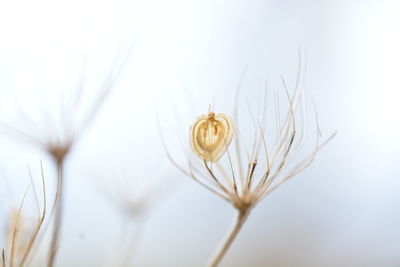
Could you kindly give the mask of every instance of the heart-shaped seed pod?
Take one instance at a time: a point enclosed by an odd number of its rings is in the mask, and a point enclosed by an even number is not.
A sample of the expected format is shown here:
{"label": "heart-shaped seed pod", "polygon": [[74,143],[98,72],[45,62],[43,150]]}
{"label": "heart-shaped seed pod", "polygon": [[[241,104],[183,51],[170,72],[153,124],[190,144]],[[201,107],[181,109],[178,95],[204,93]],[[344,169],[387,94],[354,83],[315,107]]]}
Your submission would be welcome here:
{"label": "heart-shaped seed pod", "polygon": [[207,115],[203,115],[198,118],[190,128],[190,142],[193,152],[202,159],[208,162],[216,162],[224,154],[232,140],[234,133],[234,125],[231,119],[226,114],[216,114],[210,111]]}

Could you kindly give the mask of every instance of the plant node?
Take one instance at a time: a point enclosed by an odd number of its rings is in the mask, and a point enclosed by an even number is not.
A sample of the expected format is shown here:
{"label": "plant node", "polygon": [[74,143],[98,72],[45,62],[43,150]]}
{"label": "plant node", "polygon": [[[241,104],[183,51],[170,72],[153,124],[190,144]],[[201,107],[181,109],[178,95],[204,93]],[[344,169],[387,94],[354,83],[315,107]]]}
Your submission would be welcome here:
{"label": "plant node", "polygon": [[48,145],[47,150],[48,153],[50,154],[57,164],[58,165],[59,165],[63,162],[65,158],[68,154],[69,153],[71,148],[71,144],[69,143],[65,144],[52,144]]}

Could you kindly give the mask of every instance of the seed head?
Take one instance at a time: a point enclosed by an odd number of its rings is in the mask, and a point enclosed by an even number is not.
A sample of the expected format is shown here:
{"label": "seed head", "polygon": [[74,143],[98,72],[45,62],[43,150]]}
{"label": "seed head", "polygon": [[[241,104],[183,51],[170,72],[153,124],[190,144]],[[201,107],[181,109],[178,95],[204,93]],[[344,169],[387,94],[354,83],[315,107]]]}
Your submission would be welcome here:
{"label": "seed head", "polygon": [[226,114],[216,114],[210,111],[207,115],[201,115],[193,124],[190,128],[190,144],[193,151],[198,157],[208,162],[215,162],[219,160],[221,156],[225,153],[234,135],[234,125],[231,119]]}

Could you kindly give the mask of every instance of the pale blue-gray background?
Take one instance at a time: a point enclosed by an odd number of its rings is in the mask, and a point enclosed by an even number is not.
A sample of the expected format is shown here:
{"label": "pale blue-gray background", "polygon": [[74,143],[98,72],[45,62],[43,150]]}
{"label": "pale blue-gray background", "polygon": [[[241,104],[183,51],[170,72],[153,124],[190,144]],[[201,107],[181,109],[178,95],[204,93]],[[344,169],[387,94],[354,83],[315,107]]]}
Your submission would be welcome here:
{"label": "pale blue-gray background", "polygon": [[[17,1],[0,3],[0,118],[15,125],[15,98],[27,113],[38,117],[43,106],[51,113],[62,96],[60,91],[69,92],[84,68],[91,86],[82,103],[92,102],[96,87],[110,68],[116,51],[131,51],[129,59],[119,80],[104,106],[76,146],[67,164],[66,213],[58,266],[113,266],[112,257],[120,235],[121,215],[103,192],[111,189],[105,182],[121,170],[139,186],[132,186],[133,197],[161,183],[165,189],[162,198],[156,198],[135,255],[136,266],[203,266],[231,223],[234,211],[228,204],[189,180],[169,164],[160,143],[155,120],[155,109],[162,115],[165,134],[178,130],[184,138],[191,122],[212,104],[222,112],[229,113],[236,85],[247,67],[242,92],[250,99],[256,99],[265,80],[276,89],[280,86],[279,75],[283,74],[292,86],[296,75],[299,44],[306,49],[305,87],[316,103],[321,129],[325,137],[337,129],[338,135],[318,156],[313,165],[269,196],[256,208],[223,262],[222,266],[400,266],[400,228],[399,204],[400,200],[400,139],[399,113],[400,5],[395,1],[152,1]],[[52,166],[46,155],[26,144],[1,135],[0,144],[0,195],[1,223],[3,228],[10,209],[18,204],[29,181],[25,165],[30,164],[37,181],[39,172],[39,160],[43,160],[49,189],[52,185]],[[172,154],[181,154],[179,147],[169,146]]]}

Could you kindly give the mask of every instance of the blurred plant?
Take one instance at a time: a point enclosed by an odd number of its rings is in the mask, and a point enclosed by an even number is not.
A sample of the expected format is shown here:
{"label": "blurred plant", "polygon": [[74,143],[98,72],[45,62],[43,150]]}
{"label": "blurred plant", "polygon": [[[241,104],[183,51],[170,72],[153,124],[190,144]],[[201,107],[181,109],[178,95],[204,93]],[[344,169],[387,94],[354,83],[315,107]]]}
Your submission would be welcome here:
{"label": "blurred plant", "polygon": [[[19,207],[18,209],[13,209],[9,217],[8,230],[7,229],[8,241],[8,246],[2,250],[2,267],[10,266],[8,267],[20,266],[18,267],[28,266],[30,261],[34,255],[38,241],[39,233],[43,231],[43,227],[46,214],[47,199],[45,182],[43,168],[41,164],[42,197],[42,209],[40,209],[39,199],[36,191],[31,173],[28,168],[32,186],[31,186],[26,189]],[[22,212],[27,193],[31,187],[33,188],[33,192],[37,214],[35,220],[30,219],[26,216]]]}
{"label": "blurred plant", "polygon": [[64,168],[66,159],[77,142],[94,118],[112,89],[116,81],[119,77],[128,57],[128,55],[122,59],[118,57],[113,64],[111,70],[98,91],[98,93],[93,102],[89,103],[89,108],[80,114],[77,112],[83,110],[81,100],[85,90],[85,73],[81,74],[79,79],[77,88],[72,93],[69,98],[63,99],[59,107],[62,113],[55,112],[42,114],[42,122],[36,121],[21,109],[17,110],[23,123],[20,127],[5,123],[0,123],[0,131],[18,140],[27,142],[39,148],[50,156],[57,172],[56,189],[56,193],[50,215],[51,219],[54,214],[54,222],[47,267],[52,267],[54,264],[59,245],[59,238],[61,229],[63,209],[64,181]]}
{"label": "blurred plant", "polygon": [[144,232],[145,225],[155,206],[158,205],[163,198],[172,191],[176,184],[175,182],[161,180],[153,174],[149,176],[141,173],[140,170],[143,166],[131,165],[120,162],[110,165],[114,167],[110,171],[109,178],[104,181],[104,188],[100,188],[102,192],[121,216],[121,232],[120,237],[117,241],[116,250],[116,255],[112,255],[112,265],[123,266],[132,266],[137,249]]}
{"label": "blurred plant", "polygon": [[[304,106],[303,91],[301,87],[301,60],[300,60],[296,87],[292,95],[290,95],[283,77],[281,79],[285,91],[288,104],[288,109],[281,123],[279,97],[275,94],[275,121],[276,125],[275,142],[271,145],[267,137],[265,128],[266,112],[265,106],[261,119],[257,121],[251,116],[255,127],[253,147],[249,150],[244,143],[244,139],[238,127],[238,114],[239,90],[237,90],[233,119],[224,114],[216,114],[209,109],[208,114],[200,116],[191,126],[189,137],[191,148],[197,158],[193,158],[193,154],[185,152],[187,159],[187,167],[181,166],[170,154],[166,148],[168,159],[182,172],[215,194],[232,204],[238,213],[234,225],[210,262],[208,266],[217,266],[224,256],[254,207],[270,193],[283,183],[302,171],[312,163],[318,151],[334,137],[335,133],[321,143],[317,115],[316,122],[317,140],[312,152],[302,159],[297,159],[299,152],[303,149],[306,139],[306,131],[304,123]],[[234,136],[234,154],[229,147]],[[242,148],[245,148],[247,160],[243,160]]]}

